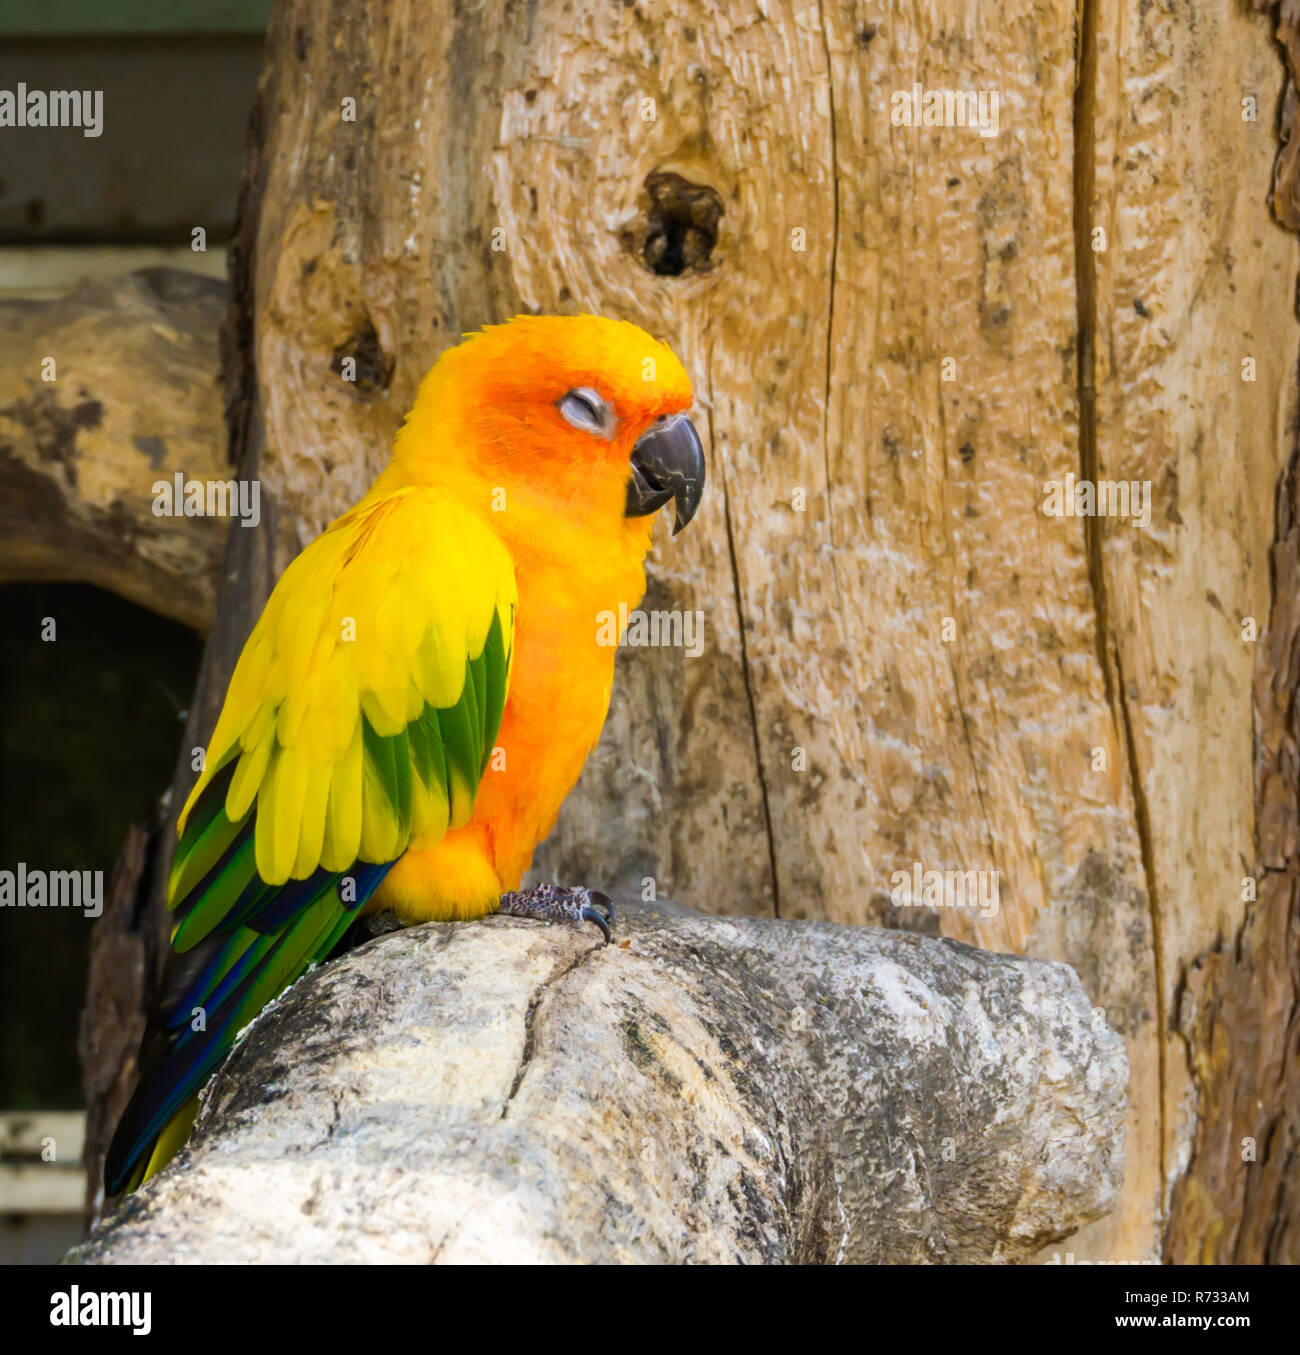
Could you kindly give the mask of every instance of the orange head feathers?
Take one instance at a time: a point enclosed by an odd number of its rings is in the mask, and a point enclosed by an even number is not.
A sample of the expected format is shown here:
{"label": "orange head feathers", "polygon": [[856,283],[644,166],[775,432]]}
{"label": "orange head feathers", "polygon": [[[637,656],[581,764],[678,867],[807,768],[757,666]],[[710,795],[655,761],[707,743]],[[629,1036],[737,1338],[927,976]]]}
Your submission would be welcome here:
{"label": "orange head feathers", "polygon": [[470,336],[444,354],[425,378],[396,444],[385,484],[440,484],[503,515],[494,523],[506,538],[535,544],[537,537],[571,528],[588,534],[589,549],[619,541],[643,554],[649,543],[649,514],[675,498],[679,527],[693,515],[703,489],[704,461],[699,439],[684,412],[693,401],[689,377],[670,348],[631,323],[582,314],[576,317],[522,316]]}

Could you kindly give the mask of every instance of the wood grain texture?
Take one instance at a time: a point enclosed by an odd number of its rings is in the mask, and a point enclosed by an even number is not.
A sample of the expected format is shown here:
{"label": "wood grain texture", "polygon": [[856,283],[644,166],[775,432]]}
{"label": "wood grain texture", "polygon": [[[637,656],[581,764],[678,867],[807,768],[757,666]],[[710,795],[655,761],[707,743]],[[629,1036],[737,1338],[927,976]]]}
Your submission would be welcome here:
{"label": "wood grain texture", "polygon": [[[1174,484],[1185,515],[1190,500],[1197,571],[1209,586],[1203,603],[1184,590],[1181,620],[1156,605],[1163,639],[1138,661],[1145,678],[1173,652],[1172,637],[1183,631],[1179,652],[1195,662],[1195,690],[1169,689],[1170,698],[1201,713],[1198,745],[1181,749],[1178,788],[1152,787],[1183,820],[1190,850],[1169,868],[1159,891],[1174,942],[1168,949],[1178,1051],[1165,1086],[1172,1187],[1165,1251],[1172,1261],[1294,1264],[1300,1260],[1300,1196],[1295,1169],[1300,1143],[1300,867],[1296,832],[1300,798],[1296,696],[1300,634],[1300,451],[1297,444],[1296,240],[1254,210],[1266,191],[1274,149],[1272,208],[1278,224],[1296,232],[1297,16],[1286,6],[1271,6],[1250,26],[1252,42],[1240,41],[1245,23],[1209,17],[1191,61],[1231,75],[1211,82],[1180,143],[1200,153],[1184,191],[1189,255],[1166,271],[1193,295],[1178,339],[1185,365],[1167,373],[1179,446]],[[1272,29],[1287,63],[1280,90],[1277,61],[1264,58],[1253,35]],[[1242,643],[1239,622],[1248,615],[1260,626],[1256,644]],[[1254,739],[1254,762],[1243,772],[1238,749],[1248,731]],[[1252,689],[1253,724],[1243,727],[1239,692]],[[1258,96],[1258,124],[1242,121],[1241,101]],[[1255,382],[1241,381],[1240,364],[1245,357],[1258,358]],[[1244,897],[1245,878],[1256,881],[1257,900]],[[1198,780],[1215,793],[1192,793]]]}

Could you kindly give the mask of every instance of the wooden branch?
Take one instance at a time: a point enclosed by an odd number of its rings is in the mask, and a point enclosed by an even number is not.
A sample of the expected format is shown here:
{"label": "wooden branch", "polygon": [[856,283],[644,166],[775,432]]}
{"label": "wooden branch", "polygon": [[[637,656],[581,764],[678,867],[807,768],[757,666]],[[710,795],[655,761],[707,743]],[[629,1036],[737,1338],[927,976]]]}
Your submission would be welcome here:
{"label": "wooden branch", "polygon": [[1063,965],[980,952],[960,943],[833,924],[706,918],[661,906],[622,917],[612,947],[572,931],[504,919],[413,928],[376,940],[306,978],[261,1016],[208,1089],[194,1142],[69,1259],[88,1263],[223,1262],[938,1262],[1019,1260],[1111,1209],[1120,1191],[1128,1066],[1122,1040],[1095,1016],[1073,971]]}
{"label": "wooden branch", "polygon": [[218,336],[225,310],[226,286],[211,279],[167,269],[149,269],[106,283],[93,284],[55,302],[0,302],[0,580],[77,580],[95,584],[202,631],[210,625],[228,522],[222,517],[156,516],[153,485],[181,473],[186,481],[223,482],[231,479],[219,376]]}
{"label": "wooden branch", "polygon": [[94,931],[90,952],[86,994],[79,1026],[78,1048],[87,1107],[83,1154],[87,1170],[84,1184],[86,1221],[96,1219],[100,1205],[103,1160],[114,1129],[136,1082],[138,1057],[158,967],[158,939],[148,914],[141,916],[141,901],[146,892],[152,846],[149,834],[139,824],[131,824],[114,868],[104,911]]}

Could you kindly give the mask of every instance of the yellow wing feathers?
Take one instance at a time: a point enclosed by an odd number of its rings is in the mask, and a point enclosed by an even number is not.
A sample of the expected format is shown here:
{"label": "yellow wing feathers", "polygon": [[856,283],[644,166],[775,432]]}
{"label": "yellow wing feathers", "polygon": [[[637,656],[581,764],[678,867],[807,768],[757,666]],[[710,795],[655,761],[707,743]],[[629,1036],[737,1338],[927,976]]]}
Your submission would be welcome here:
{"label": "yellow wing feathers", "polygon": [[[482,758],[484,741],[499,723],[512,638],[516,593],[513,565],[506,549],[484,521],[439,490],[413,487],[361,505],[334,523],[292,562],[278,583],[237,664],[200,776],[179,819],[182,835],[194,804],[219,771],[236,761],[225,799],[226,818],[235,825],[256,806],[255,851],[257,874],[269,885],[308,877],[317,867],[342,872],[356,861],[389,862],[412,837],[468,819],[480,769],[453,753],[461,746]],[[457,742],[468,720],[468,737]]]}

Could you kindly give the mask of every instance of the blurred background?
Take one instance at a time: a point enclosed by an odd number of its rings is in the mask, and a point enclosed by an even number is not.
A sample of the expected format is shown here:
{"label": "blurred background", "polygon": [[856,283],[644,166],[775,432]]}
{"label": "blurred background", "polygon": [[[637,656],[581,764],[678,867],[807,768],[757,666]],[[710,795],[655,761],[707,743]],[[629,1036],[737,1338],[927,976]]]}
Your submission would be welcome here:
{"label": "blurred background", "polygon": [[[11,323],[92,283],[106,283],[138,269],[165,266],[224,281],[248,121],[257,86],[270,0],[0,0],[0,89],[102,89],[105,112],[102,136],[88,139],[78,128],[48,129],[40,137],[5,134],[0,173],[0,303]],[[0,863],[43,869],[103,871],[105,887],[130,823],[153,823],[159,793],[169,782],[203,642],[197,630],[84,583],[0,584]],[[0,908],[0,1263],[56,1260],[82,1234],[85,1187],[80,1161],[84,1098],[77,1052],[91,924],[78,910],[33,912]],[[41,1162],[42,1144],[54,1141],[59,1171]],[[41,639],[46,617],[56,618],[57,643]],[[194,227],[205,229],[206,250],[192,249]]]}

